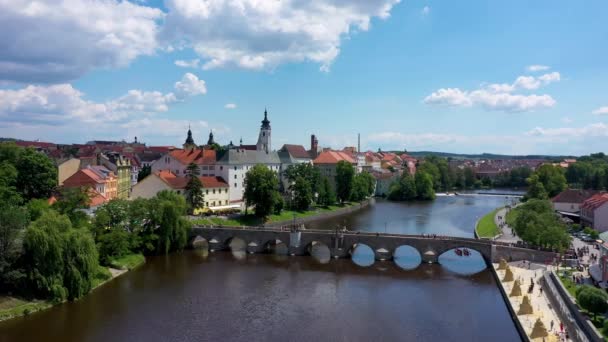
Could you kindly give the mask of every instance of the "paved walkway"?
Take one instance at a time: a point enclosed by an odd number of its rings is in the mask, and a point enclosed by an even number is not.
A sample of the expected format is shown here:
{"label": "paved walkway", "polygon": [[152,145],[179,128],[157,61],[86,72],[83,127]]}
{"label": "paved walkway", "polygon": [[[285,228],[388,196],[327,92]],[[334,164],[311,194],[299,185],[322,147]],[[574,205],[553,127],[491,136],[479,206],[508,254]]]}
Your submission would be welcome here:
{"label": "paved walkway", "polygon": [[[560,321],[559,317],[551,305],[545,293],[540,291],[540,279],[546,270],[544,265],[534,264],[528,265],[521,262],[511,262],[510,267],[515,279],[520,279],[522,294],[527,295],[530,300],[534,312],[530,315],[518,315],[517,317],[529,337],[537,319],[540,318],[548,332],[549,336],[544,339],[535,339],[532,341],[572,341],[565,339],[565,334],[560,332]],[[511,304],[516,313],[518,311],[524,296],[517,297],[508,297]],[[501,285],[504,289],[508,296],[513,288],[514,282],[505,283],[501,281]],[[500,280],[504,278],[505,270],[496,271]],[[532,293],[528,293],[529,286],[533,280],[534,286]],[[498,264],[493,264],[496,269]],[[551,322],[553,322],[553,328],[551,328]]]}
{"label": "paved walkway", "polygon": [[494,217],[494,221],[497,226],[501,231],[501,235],[495,240],[508,243],[516,243],[522,240],[514,234],[514,230],[507,225],[506,220],[507,208],[503,208],[498,210]]}

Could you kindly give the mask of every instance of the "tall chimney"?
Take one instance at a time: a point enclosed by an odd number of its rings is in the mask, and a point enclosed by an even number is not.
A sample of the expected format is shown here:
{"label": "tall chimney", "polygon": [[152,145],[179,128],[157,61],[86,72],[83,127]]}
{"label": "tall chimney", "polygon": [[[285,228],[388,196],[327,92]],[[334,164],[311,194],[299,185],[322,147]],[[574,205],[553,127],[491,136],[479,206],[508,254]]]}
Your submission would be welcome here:
{"label": "tall chimney", "polygon": [[357,152],[361,152],[360,147],[360,133],[358,133],[358,141]]}
{"label": "tall chimney", "polygon": [[311,136],[310,150],[311,149],[312,158],[316,158],[317,157],[318,149],[318,141],[315,135],[313,133]]}

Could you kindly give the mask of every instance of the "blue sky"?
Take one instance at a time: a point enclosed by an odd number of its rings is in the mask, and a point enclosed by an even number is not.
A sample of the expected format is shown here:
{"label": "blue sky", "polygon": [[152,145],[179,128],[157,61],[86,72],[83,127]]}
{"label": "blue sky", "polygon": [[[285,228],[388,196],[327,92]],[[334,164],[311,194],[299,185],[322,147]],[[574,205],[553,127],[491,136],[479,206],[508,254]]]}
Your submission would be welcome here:
{"label": "blue sky", "polygon": [[190,124],[196,141],[203,144],[210,129],[221,143],[243,139],[246,144],[255,142],[265,106],[272,124],[274,149],[285,143],[308,144],[310,134],[315,133],[323,146],[338,148],[355,144],[359,132],[364,149],[440,150],[449,152],[529,154],[583,154],[606,150],[608,130],[608,27],[605,23],[608,4],[604,1],[465,1],[329,0],[316,1],[196,0],[132,1],[68,0],[54,6],[22,0],[0,2],[0,29],[8,33],[0,38],[0,69],[0,136],[60,142],[83,142],[94,139],[139,139],[153,145],[180,145]]}

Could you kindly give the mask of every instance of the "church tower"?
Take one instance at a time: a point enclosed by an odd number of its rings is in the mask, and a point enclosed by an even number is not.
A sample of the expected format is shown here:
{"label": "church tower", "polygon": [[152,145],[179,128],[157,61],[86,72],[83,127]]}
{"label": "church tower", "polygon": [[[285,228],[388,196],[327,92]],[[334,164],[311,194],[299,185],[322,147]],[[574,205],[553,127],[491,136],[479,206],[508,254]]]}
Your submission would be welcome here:
{"label": "church tower", "polygon": [[263,151],[267,152],[267,153],[271,151],[271,131],[270,122],[267,118],[267,111],[265,108],[264,117],[261,123],[262,123],[257,144],[256,145],[256,149],[259,151]]}
{"label": "church tower", "polygon": [[209,138],[207,144],[207,145],[211,145],[215,144],[214,137],[214,136],[211,130],[209,134]]}
{"label": "church tower", "polygon": [[196,145],[193,139],[192,134],[190,127],[189,128],[187,134],[187,138],[184,144],[183,145],[183,149],[187,150],[188,149],[195,149],[196,147]]}

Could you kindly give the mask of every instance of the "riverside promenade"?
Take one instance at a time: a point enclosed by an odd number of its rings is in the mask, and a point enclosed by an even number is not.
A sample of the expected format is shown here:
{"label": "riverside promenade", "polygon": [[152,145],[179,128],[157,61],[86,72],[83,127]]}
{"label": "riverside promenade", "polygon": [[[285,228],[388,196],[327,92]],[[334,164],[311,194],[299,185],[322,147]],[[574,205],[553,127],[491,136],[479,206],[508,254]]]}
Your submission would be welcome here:
{"label": "riverside promenade", "polygon": [[[524,262],[510,262],[509,267],[513,275],[513,280],[517,280],[520,285],[521,295],[514,295],[513,292],[515,281],[504,281],[506,270],[498,270],[499,264],[493,264],[494,270],[499,280],[499,285],[513,315],[513,319],[518,321],[516,324],[519,329],[523,329],[528,341],[573,341],[570,337],[566,338],[566,328],[560,330],[560,319],[558,314],[551,304],[544,289],[541,285],[541,279],[550,266],[543,265]],[[537,320],[541,320],[547,332],[547,336],[532,338],[532,333]],[[528,297],[533,312],[524,314],[520,310],[524,299],[524,295]],[[530,288],[530,283],[534,284],[532,291],[528,292]]]}
{"label": "riverside promenade", "polygon": [[516,244],[518,242],[522,240],[514,234],[513,228],[508,225],[506,221],[506,214],[509,209],[504,207],[499,210],[495,213],[494,221],[496,225],[501,231],[500,236],[495,240],[497,241]]}

